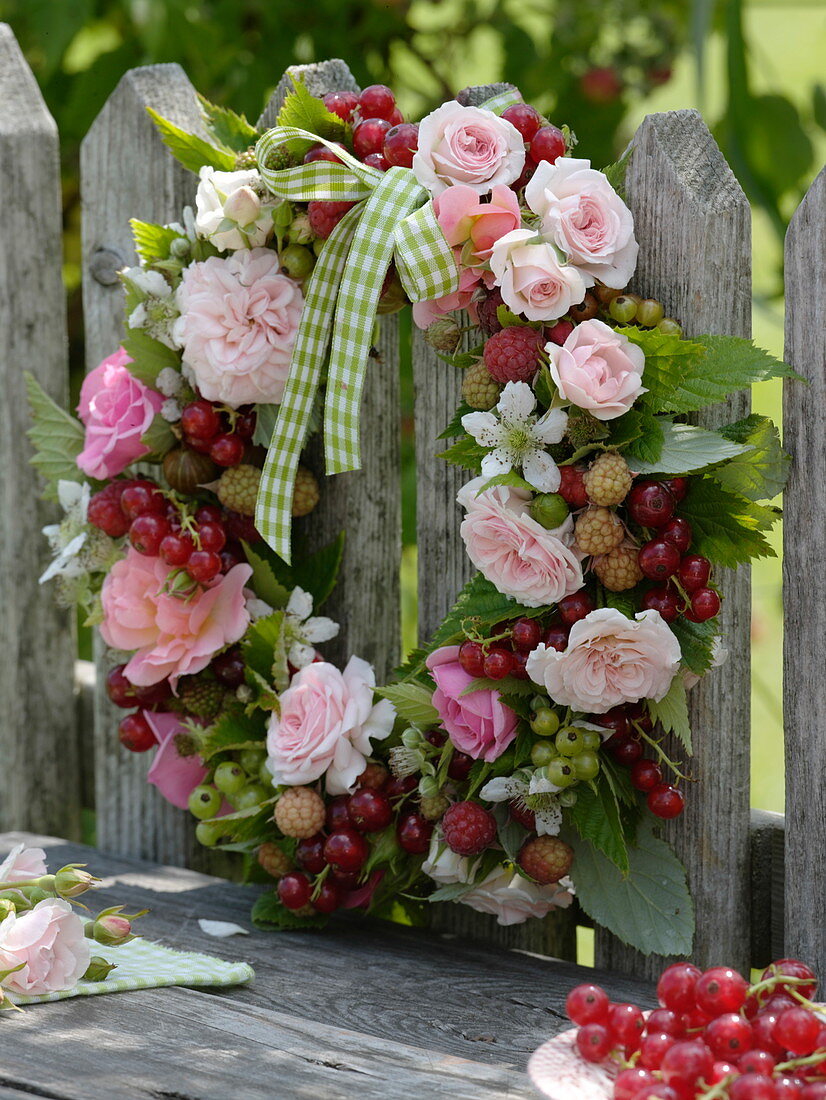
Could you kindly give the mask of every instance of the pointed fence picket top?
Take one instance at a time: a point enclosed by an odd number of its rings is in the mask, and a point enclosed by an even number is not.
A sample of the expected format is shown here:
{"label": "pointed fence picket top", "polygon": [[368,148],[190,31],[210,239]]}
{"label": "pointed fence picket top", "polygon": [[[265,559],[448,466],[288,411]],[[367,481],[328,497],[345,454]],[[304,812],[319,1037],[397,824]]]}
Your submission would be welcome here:
{"label": "pointed fence picket top", "polygon": [[80,760],[73,693],[75,645],[73,615],[55,605],[54,583],[40,586],[37,579],[51,558],[40,528],[61,518],[60,507],[40,501],[41,479],[29,462],[33,451],[25,435],[30,423],[23,371],[31,371],[48,394],[63,406],[68,402],[68,382],[65,298],[61,277],[62,241],[59,151],[57,129],[9,26],[0,23],[0,194],[3,204],[3,225],[0,234],[0,388],[3,394],[0,433],[3,521],[0,525],[0,591],[2,595],[0,685],[3,713],[0,723],[0,827],[79,837]]}
{"label": "pointed fence picket top", "polygon": [[[691,109],[647,116],[634,137],[627,177],[627,199],[633,212],[640,253],[632,290],[662,300],[667,314],[680,320],[687,336],[706,332],[749,336],[751,304],[750,261],[750,212],[747,200],[699,114]],[[729,656],[724,669],[711,671],[688,694],[694,749],[690,770],[700,783],[686,785],[686,812],[663,830],[687,868],[697,921],[692,959],[702,968],[722,962],[749,973],[750,574],[745,566],[735,573],[714,570],[724,598],[721,626]],[[644,958],[603,931],[597,931],[597,965],[653,978],[663,965],[657,956]],[[697,422],[713,428],[748,415],[751,400],[746,391],[700,414]],[[685,759],[684,750],[669,737],[671,758]]]}
{"label": "pointed fence picket top", "polygon": [[826,419],[826,302],[822,293],[826,273],[826,168],[822,169],[790,223],[785,246],[786,318],[786,359],[809,383],[784,382],[784,441],[794,460],[784,502],[783,602],[785,619],[784,650],[784,713],[786,748],[786,785],[785,888],[786,954],[804,959],[820,973],[826,965],[826,928],[823,917],[826,889],[824,854],[826,847],[826,801],[823,778],[826,767],[826,693],[823,688],[824,642],[826,635],[826,579],[822,564],[822,542],[826,519]]}

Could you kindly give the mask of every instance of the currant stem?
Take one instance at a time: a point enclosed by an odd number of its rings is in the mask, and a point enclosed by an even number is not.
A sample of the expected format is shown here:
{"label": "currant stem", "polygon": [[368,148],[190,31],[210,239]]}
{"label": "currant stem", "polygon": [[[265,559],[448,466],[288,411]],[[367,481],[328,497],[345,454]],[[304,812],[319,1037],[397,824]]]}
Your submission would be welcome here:
{"label": "currant stem", "polygon": [[637,723],[633,723],[643,739],[657,754],[662,762],[668,766],[677,778],[689,782],[694,782],[691,776],[685,774],[680,771],[678,765],[673,762],[667,755],[661,747],[659,742],[647,734]]}

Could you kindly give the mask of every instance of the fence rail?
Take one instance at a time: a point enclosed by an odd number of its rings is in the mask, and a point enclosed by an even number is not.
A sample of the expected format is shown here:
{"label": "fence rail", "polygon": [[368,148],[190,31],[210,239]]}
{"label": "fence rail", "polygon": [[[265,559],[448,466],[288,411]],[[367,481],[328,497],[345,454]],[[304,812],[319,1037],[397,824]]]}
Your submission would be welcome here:
{"label": "fence rail", "polygon": [[[3,597],[0,750],[7,765],[0,774],[0,827],[45,829],[76,837],[81,805],[90,805],[93,778],[98,844],[109,851],[190,865],[202,861],[188,816],[169,806],[145,780],[146,761],[122,751],[113,733],[117,718],[102,689],[105,655],[97,652],[97,672],[82,662],[73,677],[74,637],[68,616],[54,607],[52,592],[37,586],[31,563],[46,560],[39,529],[55,512],[36,504],[36,479],[21,441],[27,419],[20,374],[29,367],[55,399],[65,400],[68,386],[64,301],[60,278],[60,189],[56,129],[9,29],[0,24],[0,189],[5,225],[0,240],[0,377],[5,387],[0,452],[6,522],[0,526],[0,593]],[[826,622],[826,577],[818,567],[826,507],[826,452],[826,310],[820,289],[826,276],[826,173],[821,174],[795,217],[787,241],[787,355],[812,385],[786,387],[786,439],[798,462],[787,495],[785,583],[786,646],[785,673],[788,818],[749,809],[749,652],[750,588],[747,570],[723,578],[726,643],[731,655],[724,672],[712,672],[690,693],[699,783],[679,824],[666,830],[686,864],[699,918],[694,956],[701,966],[725,961],[745,969],[788,950],[826,966],[826,932],[817,917],[826,896],[826,808],[820,782],[826,765],[826,699],[822,671]],[[748,335],[750,324],[750,228],[748,203],[698,113],[679,111],[647,117],[634,138],[627,190],[642,247],[634,289],[660,298],[689,334],[706,331]],[[117,270],[136,261],[127,220],[173,221],[193,198],[193,178],[168,155],[145,112],[149,106],[188,130],[201,126],[195,90],[178,65],[157,65],[125,74],[82,143],[83,291],[89,368],[117,347],[123,328]],[[357,652],[384,678],[399,657],[401,529],[399,331],[395,319],[384,319],[365,388],[361,471],[337,477],[299,531],[312,548],[347,530],[342,579],[329,610],[343,625],[331,659]],[[471,573],[459,535],[456,496],[462,473],[435,457],[435,440],[459,404],[459,380],[415,332],[412,343],[415,408],[420,637],[429,636]],[[564,912],[516,930],[498,928],[484,916],[450,905],[437,914],[436,925],[463,934],[571,958],[575,952],[575,916]],[[662,960],[643,958],[598,929],[597,962],[641,976],[655,972]],[[297,69],[315,94],[356,85],[344,62],[332,61]],[[750,396],[745,392],[703,416],[704,423],[720,423],[746,415]],[[271,125],[288,86],[285,74],[258,122]],[[322,473],[320,452],[310,449],[306,461]]]}

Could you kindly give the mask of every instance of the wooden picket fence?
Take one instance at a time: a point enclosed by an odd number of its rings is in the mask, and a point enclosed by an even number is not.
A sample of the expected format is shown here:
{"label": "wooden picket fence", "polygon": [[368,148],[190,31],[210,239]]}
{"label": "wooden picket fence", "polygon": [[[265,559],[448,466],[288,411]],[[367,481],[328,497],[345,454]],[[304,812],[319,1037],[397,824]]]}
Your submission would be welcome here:
{"label": "wooden picket fence", "polygon": [[[0,447],[3,510],[0,525],[0,703],[0,826],[78,837],[81,805],[95,808],[98,846],[113,853],[188,865],[201,861],[189,816],[165,803],[145,781],[147,760],[124,752],[113,734],[118,718],[88,666],[76,665],[72,619],[36,581],[49,556],[39,530],[55,513],[40,502],[25,436],[28,414],[21,373],[30,368],[54,399],[67,401],[67,340],[61,269],[61,209],[57,130],[9,27],[0,25],[0,383],[3,393]],[[749,809],[750,583],[747,569],[723,577],[723,624],[731,659],[689,694],[699,777],[683,816],[664,830],[687,866],[698,917],[694,957],[701,964],[760,965],[786,951],[826,969],[826,804],[822,784],[826,761],[826,574],[821,559],[826,517],[826,282],[826,170],[818,177],[794,218],[787,239],[787,358],[811,384],[785,386],[785,436],[796,461],[785,503],[785,700],[787,780],[787,817]],[[686,331],[750,335],[750,206],[697,111],[678,111],[646,117],[634,138],[627,187],[641,249],[634,289],[663,300],[667,313],[682,319]],[[83,293],[88,369],[117,348],[122,330],[122,302],[116,271],[135,260],[128,220],[173,221],[194,197],[194,178],[169,156],[146,113],[148,106],[190,131],[201,129],[195,89],[176,64],[128,71],[115,89],[83,142],[81,158],[83,213]],[[374,664],[380,683],[400,657],[400,569],[401,545],[399,336],[395,318],[384,320],[365,389],[362,436],[363,468],[328,482],[318,510],[302,523],[312,545],[347,530],[343,577],[328,611],[343,625],[330,659],[342,661],[355,652]],[[459,403],[459,379],[415,332],[413,336],[420,636],[428,638],[472,570],[458,534],[456,495],[464,474],[436,457],[437,438]],[[575,955],[575,915],[563,914],[508,930],[461,906],[440,907],[435,923],[458,933],[569,958]],[[656,972],[661,960],[640,956],[597,929],[597,964],[644,977]],[[344,62],[332,61],[297,69],[315,94],[356,85]],[[705,424],[729,422],[749,412],[749,394],[741,393],[702,417]],[[285,93],[285,77],[259,120],[271,125]],[[309,463],[322,470],[320,453],[310,453]],[[490,89],[469,92],[478,102]]]}

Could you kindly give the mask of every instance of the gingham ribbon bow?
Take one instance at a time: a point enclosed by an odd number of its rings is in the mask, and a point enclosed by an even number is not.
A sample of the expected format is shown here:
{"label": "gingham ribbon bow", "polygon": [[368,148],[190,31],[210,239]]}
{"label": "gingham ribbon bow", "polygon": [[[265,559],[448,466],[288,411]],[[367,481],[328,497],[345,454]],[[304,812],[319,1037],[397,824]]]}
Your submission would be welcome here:
{"label": "gingham ribbon bow", "polygon": [[[439,297],[457,290],[459,274],[454,256],[437,223],[430,197],[409,168],[392,167],[385,172],[366,166],[339,147],[299,128],[277,127],[261,137],[255,149],[260,173],[272,193],[293,200],[353,201],[357,203],[337,225],[324,245],[308,284],[289,375],[261,479],[256,508],[256,524],[263,537],[283,559],[289,561],[292,495],[296,471],[329,346],[329,362],[324,420],[326,473],[347,472],[360,466],[359,414],[364,378],[378,302],[386,273],[393,258],[402,284],[412,302]],[[296,137],[331,147],[343,163],[317,161],[281,170],[266,168],[269,153]]]}

